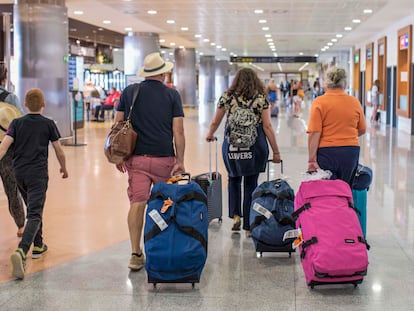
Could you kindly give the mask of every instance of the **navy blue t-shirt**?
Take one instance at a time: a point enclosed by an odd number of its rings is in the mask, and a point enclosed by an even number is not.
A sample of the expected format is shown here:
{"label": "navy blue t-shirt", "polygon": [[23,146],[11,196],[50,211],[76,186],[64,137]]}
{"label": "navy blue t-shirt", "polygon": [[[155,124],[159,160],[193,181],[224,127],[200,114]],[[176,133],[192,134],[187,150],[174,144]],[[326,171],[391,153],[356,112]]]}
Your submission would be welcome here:
{"label": "navy blue t-shirt", "polygon": [[13,146],[14,150],[13,165],[16,177],[20,178],[25,177],[39,177],[41,178],[48,177],[48,150],[49,142],[57,141],[61,136],[54,121],[39,114],[28,114],[24,116],[13,120],[10,125],[6,134],[14,138]]}
{"label": "navy blue t-shirt", "polygon": [[[156,80],[144,80],[140,85],[137,99],[132,110],[131,119],[133,127],[138,132],[138,138],[134,153],[137,155],[148,155],[162,157],[171,156],[175,156],[173,141],[173,118],[178,117],[184,117],[181,98],[178,92],[174,89],[168,87],[161,82]],[[134,90],[134,85],[129,85],[122,93],[117,110],[124,112],[124,118],[127,119],[132,101]]]}

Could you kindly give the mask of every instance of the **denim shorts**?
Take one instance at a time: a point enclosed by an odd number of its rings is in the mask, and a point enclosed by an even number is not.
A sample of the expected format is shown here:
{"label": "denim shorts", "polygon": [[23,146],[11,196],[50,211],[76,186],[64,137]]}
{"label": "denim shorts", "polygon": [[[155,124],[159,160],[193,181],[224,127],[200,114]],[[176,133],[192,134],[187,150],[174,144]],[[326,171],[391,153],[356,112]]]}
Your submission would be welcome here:
{"label": "denim shorts", "polygon": [[150,191],[153,184],[163,181],[167,181],[171,176],[171,172],[175,163],[175,157],[154,157],[148,156],[136,155],[129,158],[125,163],[128,174],[128,187],[127,191],[130,203],[134,203],[147,201],[150,195]]}

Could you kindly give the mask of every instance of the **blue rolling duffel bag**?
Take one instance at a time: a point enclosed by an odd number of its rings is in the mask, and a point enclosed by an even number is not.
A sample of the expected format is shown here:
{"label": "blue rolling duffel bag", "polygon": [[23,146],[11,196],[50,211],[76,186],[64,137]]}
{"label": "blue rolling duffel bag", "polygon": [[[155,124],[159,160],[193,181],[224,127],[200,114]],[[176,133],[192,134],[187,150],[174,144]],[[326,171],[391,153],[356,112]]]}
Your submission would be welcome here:
{"label": "blue rolling duffel bag", "polygon": [[[295,222],[292,216],[294,209],[294,191],[286,181],[281,179],[269,180],[269,173],[267,180],[259,185],[254,191],[252,195],[252,200],[250,214],[250,224],[251,236],[253,240],[258,257],[261,257],[263,252],[286,252],[290,254],[295,251],[292,247],[293,239],[282,240],[286,231],[295,229]],[[281,170],[283,172],[282,163]]]}
{"label": "blue rolling duffel bag", "polygon": [[[153,283],[155,289],[157,283],[191,283],[194,288],[194,283],[198,283],[207,258],[208,226],[207,196],[197,183],[189,180],[187,184],[175,183],[182,179],[178,178],[173,181],[157,183],[152,189],[147,209],[144,231],[144,242],[146,258],[146,269],[148,277],[148,283]],[[190,180],[189,174],[185,174]]]}

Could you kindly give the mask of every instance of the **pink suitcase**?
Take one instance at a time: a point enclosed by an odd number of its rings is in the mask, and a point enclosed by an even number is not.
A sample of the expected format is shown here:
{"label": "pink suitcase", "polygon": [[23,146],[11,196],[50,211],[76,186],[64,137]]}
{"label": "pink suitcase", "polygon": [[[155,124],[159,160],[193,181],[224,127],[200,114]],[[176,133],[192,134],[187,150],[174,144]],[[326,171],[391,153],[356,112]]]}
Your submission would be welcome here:
{"label": "pink suitcase", "polygon": [[301,255],[301,259],[307,285],[312,288],[316,285],[352,283],[355,287],[362,282],[364,277],[367,273],[368,263],[368,252],[369,246],[365,241],[357,215],[353,205],[352,193],[348,184],[341,180],[313,180],[302,182],[293,202],[295,211],[293,215],[296,220],[296,227],[301,228],[303,241],[299,247]]}

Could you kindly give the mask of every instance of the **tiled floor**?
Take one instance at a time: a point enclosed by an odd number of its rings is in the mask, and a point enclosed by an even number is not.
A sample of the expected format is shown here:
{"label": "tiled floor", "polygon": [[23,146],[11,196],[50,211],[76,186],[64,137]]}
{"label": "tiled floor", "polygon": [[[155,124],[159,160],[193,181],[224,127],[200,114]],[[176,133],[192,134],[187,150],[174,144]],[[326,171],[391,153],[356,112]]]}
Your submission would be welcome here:
{"label": "tiled floor", "polygon": [[[355,289],[351,286],[316,287],[313,291],[306,286],[298,253],[289,258],[286,254],[264,254],[264,258],[257,258],[251,240],[243,235],[231,232],[231,220],[227,218],[226,174],[220,157],[218,166],[224,177],[224,215],[222,225],[213,220],[209,228],[208,259],[199,284],[193,289],[188,285],[158,285],[156,290],[147,283],[145,271],[130,273],[127,267],[130,251],[126,221],[128,202],[126,194],[127,177],[119,173],[106,160],[103,154],[103,140],[110,126],[109,121],[101,124],[89,123],[79,133],[78,142],[85,142],[87,146],[65,147],[70,177],[66,181],[60,178],[54,154],[50,153],[50,181],[44,219],[45,242],[49,245],[49,252],[41,259],[28,261],[26,278],[21,282],[11,279],[9,257],[17,244],[16,229],[8,212],[4,195],[0,195],[0,310],[336,310],[414,310],[414,208],[413,201],[414,165],[413,139],[410,135],[380,126],[371,127],[362,139],[361,162],[374,170],[374,181],[368,196],[368,222],[367,237],[371,245],[369,270],[364,282]],[[297,190],[307,163],[307,138],[305,131],[309,108],[305,105],[301,118],[292,118],[290,109],[282,108],[278,119],[273,120],[284,163],[285,175],[292,187]],[[203,141],[214,109],[212,104],[186,110],[185,130],[187,139],[186,169],[195,175],[208,170],[208,145]],[[278,177],[280,167],[273,165],[271,177]],[[217,134],[222,140],[222,130]]]}

